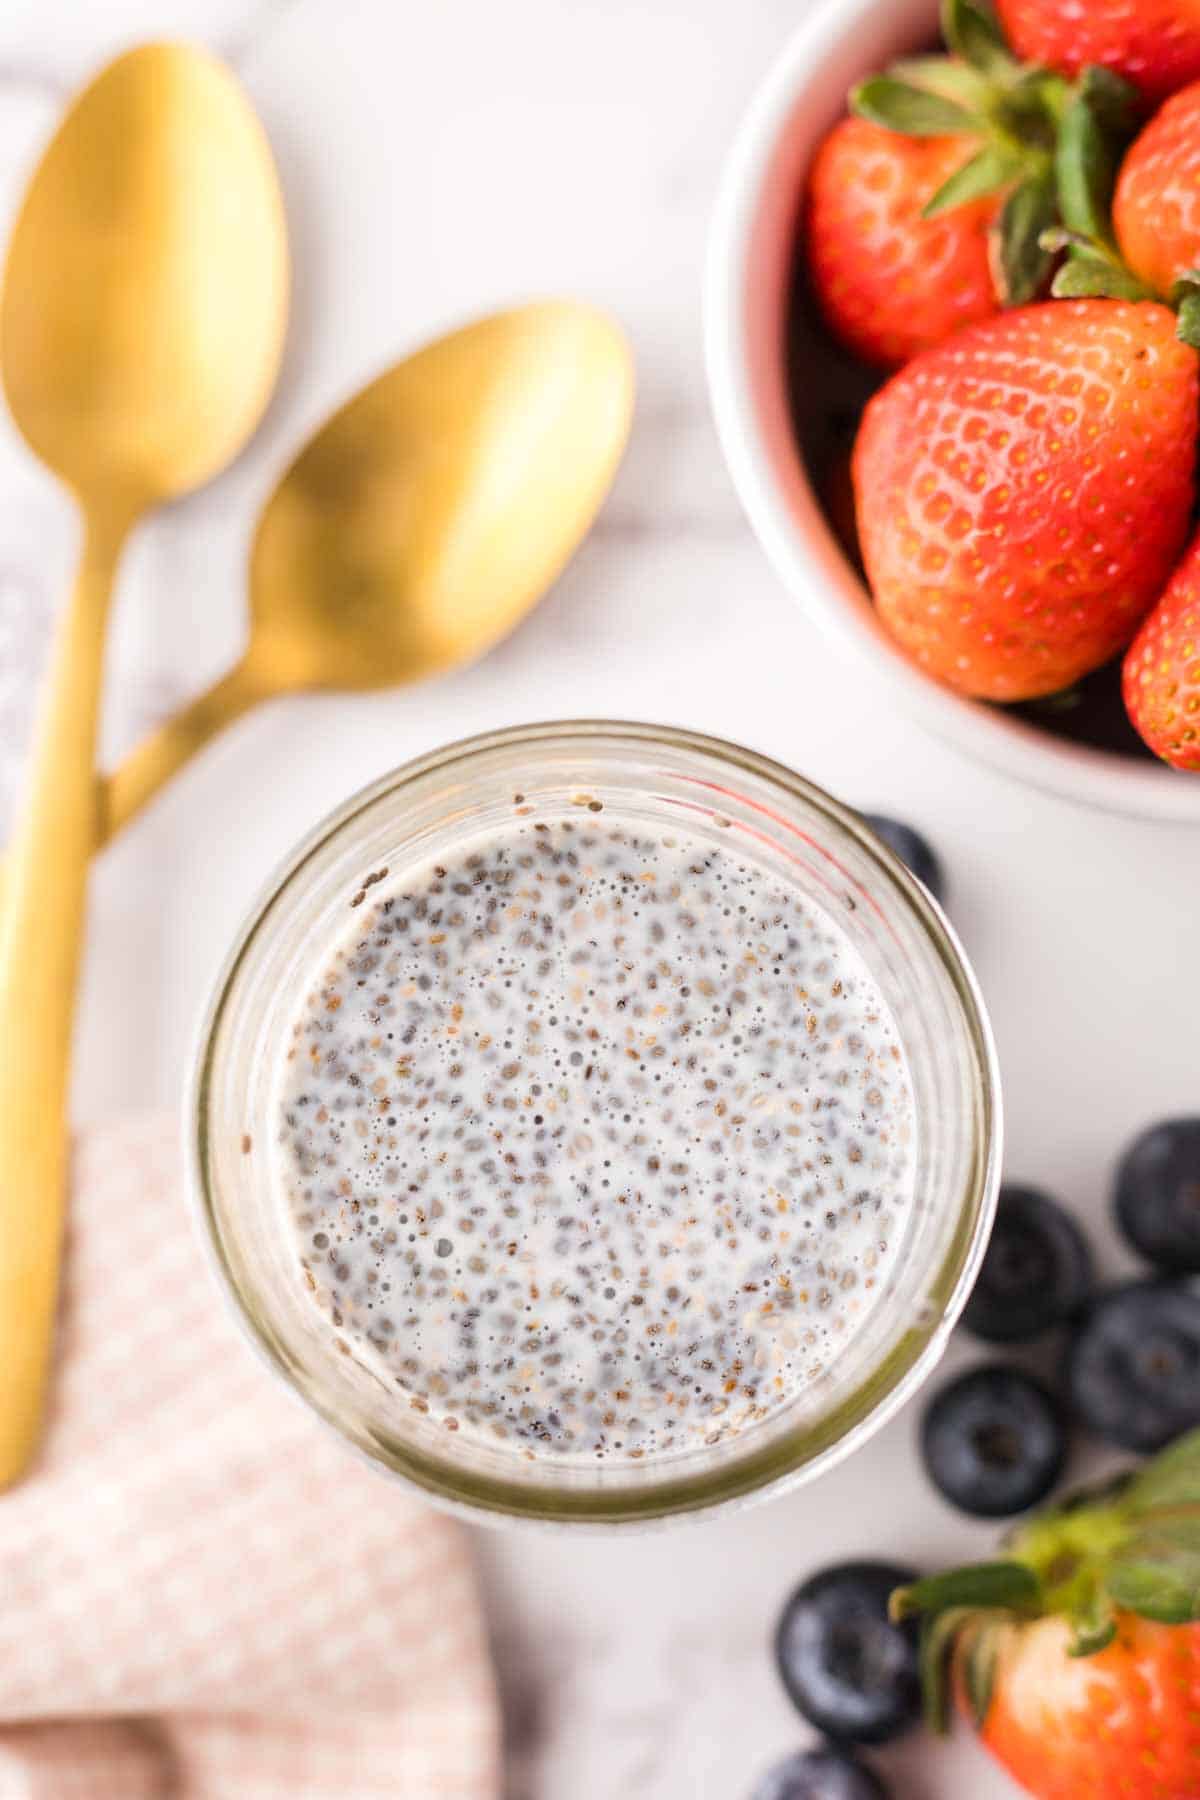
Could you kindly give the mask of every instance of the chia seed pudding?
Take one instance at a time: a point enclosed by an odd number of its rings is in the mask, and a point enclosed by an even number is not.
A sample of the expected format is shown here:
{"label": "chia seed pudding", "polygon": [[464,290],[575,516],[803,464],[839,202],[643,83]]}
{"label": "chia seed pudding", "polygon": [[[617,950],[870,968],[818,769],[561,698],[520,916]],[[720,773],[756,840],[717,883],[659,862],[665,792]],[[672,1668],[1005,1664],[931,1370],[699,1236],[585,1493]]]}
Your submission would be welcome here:
{"label": "chia seed pudding", "polygon": [[821,1382],[878,1306],[900,1255],[913,1202],[915,1125],[911,1081],[896,1025],[861,956],[822,907],[758,865],[733,838],[727,847],[603,813],[596,802],[573,818],[514,818],[445,861],[372,876],[353,897],[348,929],[297,1010],[277,1099],[279,1184],[301,1285],[335,1343],[433,1424],[537,1460],[613,1465],[682,1452],[751,1430],[802,1399],[819,1411]]}

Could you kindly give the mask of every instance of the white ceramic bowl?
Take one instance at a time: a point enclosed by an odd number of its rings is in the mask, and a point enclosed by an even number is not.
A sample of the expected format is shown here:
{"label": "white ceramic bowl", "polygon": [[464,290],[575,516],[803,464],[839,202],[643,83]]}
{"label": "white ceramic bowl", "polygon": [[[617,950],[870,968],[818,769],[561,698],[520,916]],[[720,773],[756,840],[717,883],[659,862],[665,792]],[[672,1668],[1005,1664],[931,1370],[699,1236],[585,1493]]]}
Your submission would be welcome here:
{"label": "white ceramic bowl", "polygon": [[1158,819],[1200,822],[1200,780],[1145,760],[1073,742],[1011,713],[957,696],[912,666],[881,627],[860,578],[843,553],[817,500],[796,443],[788,394],[786,354],[796,241],[806,169],[817,142],[844,110],[847,92],[856,80],[913,47],[931,43],[936,32],[936,0],[815,0],[771,69],[748,111],[730,155],[711,232],[706,288],[707,365],[718,428],[736,485],[759,539],[800,606],[856,659],[865,677],[880,684],[938,735],[1017,779],[1111,811]]}

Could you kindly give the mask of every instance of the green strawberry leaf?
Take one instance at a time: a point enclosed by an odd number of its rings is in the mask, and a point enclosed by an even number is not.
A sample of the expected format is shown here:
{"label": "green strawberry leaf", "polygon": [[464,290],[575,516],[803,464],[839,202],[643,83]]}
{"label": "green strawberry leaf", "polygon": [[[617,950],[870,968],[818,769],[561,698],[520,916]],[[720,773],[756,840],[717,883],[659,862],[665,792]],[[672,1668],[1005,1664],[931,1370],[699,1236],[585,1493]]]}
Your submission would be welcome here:
{"label": "green strawberry leaf", "polygon": [[1112,1602],[1106,1593],[1093,1581],[1090,1593],[1077,1604],[1071,1614],[1073,1637],[1068,1653],[1072,1657],[1086,1657],[1097,1653],[1111,1643],[1116,1634],[1116,1621]]}
{"label": "green strawberry leaf", "polygon": [[1135,1475],[1125,1493],[1125,1503],[1131,1515],[1135,1516],[1155,1509],[1200,1506],[1200,1429],[1184,1435],[1149,1462]]}
{"label": "green strawberry leaf", "polygon": [[920,1614],[936,1614],[948,1608],[990,1608],[1003,1607],[1026,1608],[1035,1603],[1040,1596],[1040,1583],[1034,1571],[1022,1563],[1011,1561],[999,1561],[965,1567],[925,1578],[892,1592],[888,1613],[895,1623]]}
{"label": "green strawberry leaf", "polygon": [[900,82],[933,92],[958,103],[972,113],[983,113],[992,102],[994,87],[979,71],[957,59],[942,54],[901,59],[889,66],[887,73]]}
{"label": "green strawberry leaf", "polygon": [[1014,187],[1005,202],[997,222],[995,260],[997,267],[999,293],[1006,305],[1020,305],[1032,300],[1043,290],[1054,260],[1054,252],[1044,247],[1044,236],[1055,216],[1055,197],[1050,179],[1033,177]]}
{"label": "green strawberry leaf", "polygon": [[[1151,297],[1148,290],[1122,265],[1110,256],[1075,251],[1057,270],[1051,285],[1051,294],[1057,298],[1101,297],[1130,300],[1143,300]],[[1043,245],[1056,234],[1043,235]]]}
{"label": "green strawberry leaf", "polygon": [[1084,94],[1078,92],[1062,114],[1055,153],[1055,167],[1061,217],[1065,227],[1101,244],[1111,244],[1110,206],[1115,174],[1115,159],[1096,112]]}
{"label": "green strawberry leaf", "polygon": [[1082,71],[1076,92],[1089,107],[1101,128],[1106,132],[1127,135],[1132,133],[1137,126],[1139,97],[1136,89],[1122,77],[1102,65],[1090,65]]}
{"label": "green strawberry leaf", "polygon": [[1015,115],[1033,117],[1057,124],[1074,93],[1073,85],[1055,71],[1037,65],[1023,69],[1014,82],[1005,90],[1004,103]]}
{"label": "green strawberry leaf", "polygon": [[1116,1615],[1110,1609],[1107,1614],[1094,1625],[1086,1628],[1077,1627],[1067,1653],[1071,1658],[1085,1658],[1099,1653],[1114,1641],[1117,1631]]}
{"label": "green strawberry leaf", "polygon": [[1145,1528],[1129,1541],[1109,1562],[1104,1581],[1110,1598],[1118,1606],[1150,1620],[1176,1625],[1200,1619],[1200,1517],[1174,1519],[1161,1515],[1146,1521]]}
{"label": "green strawberry leaf", "polygon": [[1062,115],[1072,96],[1072,89],[1064,78],[1048,70],[1029,69],[1010,85],[999,89],[994,82],[991,88],[989,114],[994,124],[1023,149],[1027,160],[1040,160],[1053,154]]}
{"label": "green strawberry leaf", "polygon": [[1067,230],[1060,225],[1052,225],[1042,233],[1040,241],[1043,248],[1052,253],[1064,251],[1077,252],[1084,257],[1093,257],[1110,263],[1116,260],[1113,253],[1084,234]]}
{"label": "green strawberry leaf", "polygon": [[1022,172],[1020,156],[996,146],[986,146],[965,162],[942,184],[923,208],[923,217],[931,218],[969,202],[995,193],[1010,184]]}
{"label": "green strawberry leaf", "polygon": [[851,108],[857,115],[901,134],[919,137],[980,133],[983,124],[979,117],[953,101],[928,89],[915,86],[888,75],[879,75],[868,79],[853,89],[850,98]]}
{"label": "green strawberry leaf", "polygon": [[995,16],[985,0],[942,0],[941,11],[942,34],[950,50],[961,57],[970,65],[991,77],[1015,76],[1021,68],[1010,52]]}
{"label": "green strawberry leaf", "polygon": [[973,1616],[970,1607],[948,1609],[922,1620],[918,1659],[924,1718],[927,1727],[936,1734],[945,1736],[949,1727],[950,1704],[949,1663],[954,1641],[960,1628]]}
{"label": "green strawberry leaf", "polygon": [[966,1699],[976,1730],[982,1729],[989,1709],[994,1685],[999,1646],[997,1633],[984,1623],[973,1637],[963,1662],[963,1673]]}
{"label": "green strawberry leaf", "polygon": [[1200,294],[1193,291],[1184,298],[1178,308],[1176,333],[1179,338],[1194,349],[1200,350]]}

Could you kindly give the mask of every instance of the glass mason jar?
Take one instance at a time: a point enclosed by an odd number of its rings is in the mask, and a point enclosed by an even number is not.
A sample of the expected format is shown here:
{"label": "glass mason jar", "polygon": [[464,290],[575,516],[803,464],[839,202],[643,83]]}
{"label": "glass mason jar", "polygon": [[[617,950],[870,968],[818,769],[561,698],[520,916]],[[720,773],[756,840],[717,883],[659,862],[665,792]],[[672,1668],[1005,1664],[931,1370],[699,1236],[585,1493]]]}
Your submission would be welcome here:
{"label": "glass mason jar", "polygon": [[[1000,1171],[1000,1092],[991,1035],[976,983],[948,922],[926,891],[850,810],[782,766],[737,746],[672,728],[601,722],[565,722],[514,728],[455,744],[406,765],[350,800],[311,834],[269,885],[228,959],[203,1027],[188,1111],[190,1158],[203,1227],[223,1284],[252,1340],[271,1366],[360,1453],[444,1505],[479,1518],[597,1523],[658,1520],[722,1508],[810,1479],[847,1454],[885,1422],[935,1366],[973,1282],[988,1236]],[[280,1071],[300,1001],[344,934],[347,902],[366,872],[388,867],[389,884],[510,820],[516,792],[534,820],[598,799],[619,820],[734,847],[826,910],[858,951],[892,1011],[908,1065],[916,1111],[915,1187],[886,1289],[820,1382],[751,1428],[720,1441],[610,1465],[531,1456],[508,1444],[441,1429],[352,1354],[337,1353],[330,1324],[303,1293],[277,1165]]]}

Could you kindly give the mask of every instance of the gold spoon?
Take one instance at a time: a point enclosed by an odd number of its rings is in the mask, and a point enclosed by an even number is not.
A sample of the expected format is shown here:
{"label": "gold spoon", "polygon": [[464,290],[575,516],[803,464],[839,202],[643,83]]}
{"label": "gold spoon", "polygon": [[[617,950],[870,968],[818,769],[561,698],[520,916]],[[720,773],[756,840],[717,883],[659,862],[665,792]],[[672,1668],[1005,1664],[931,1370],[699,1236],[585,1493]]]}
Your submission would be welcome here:
{"label": "gold spoon", "polygon": [[141,46],[109,65],[73,103],[34,175],[10,241],[0,306],[0,371],[11,412],[30,446],[73,492],[84,518],[82,559],[74,591],[59,625],[33,743],[25,802],[12,838],[0,939],[0,1427],[0,1488],[20,1476],[37,1444],[51,1339],[61,1236],[69,1062],[87,871],[96,826],[95,742],[109,597],[120,548],[141,513],[210,479],[233,457],[259,421],[275,382],[285,329],[288,264],[281,196],[267,140],[239,87],[216,61],[182,45]]}
{"label": "gold spoon", "polygon": [[133,751],[102,790],[100,842],[119,830],[207,739],[262,700],[296,691],[373,689],[404,684],[477,657],[509,631],[546,591],[587,532],[612,480],[628,435],[633,399],[632,363],[625,338],[606,316],[579,303],[549,302],[490,316],[436,341],[384,372],[329,419],[287,469],[262,512],[250,558],[250,640],[232,671]]}

